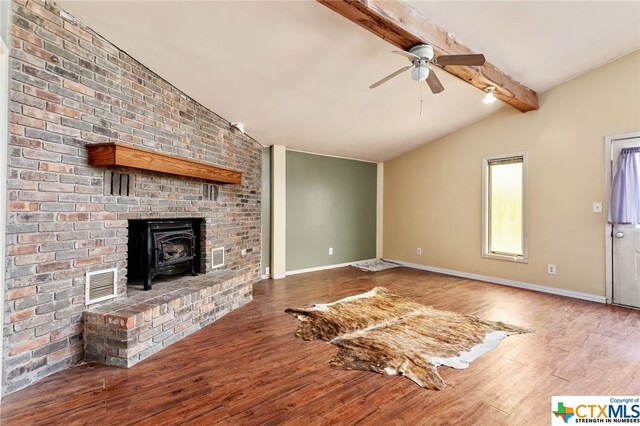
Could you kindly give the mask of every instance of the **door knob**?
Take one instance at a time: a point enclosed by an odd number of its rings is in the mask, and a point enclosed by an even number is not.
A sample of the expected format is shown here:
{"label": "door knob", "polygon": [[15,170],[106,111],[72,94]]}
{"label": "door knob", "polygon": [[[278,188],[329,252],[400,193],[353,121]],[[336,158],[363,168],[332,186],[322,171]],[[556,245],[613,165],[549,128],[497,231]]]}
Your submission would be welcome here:
{"label": "door knob", "polygon": [[619,231],[615,233],[615,237],[618,238],[622,238],[624,237],[624,233]]}

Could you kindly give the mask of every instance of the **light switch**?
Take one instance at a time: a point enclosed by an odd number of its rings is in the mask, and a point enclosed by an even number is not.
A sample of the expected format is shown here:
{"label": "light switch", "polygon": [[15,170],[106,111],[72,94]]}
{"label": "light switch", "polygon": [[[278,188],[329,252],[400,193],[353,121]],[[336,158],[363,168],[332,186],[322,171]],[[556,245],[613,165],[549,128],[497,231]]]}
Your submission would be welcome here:
{"label": "light switch", "polygon": [[593,202],[593,213],[602,213],[603,209],[603,207],[602,202]]}

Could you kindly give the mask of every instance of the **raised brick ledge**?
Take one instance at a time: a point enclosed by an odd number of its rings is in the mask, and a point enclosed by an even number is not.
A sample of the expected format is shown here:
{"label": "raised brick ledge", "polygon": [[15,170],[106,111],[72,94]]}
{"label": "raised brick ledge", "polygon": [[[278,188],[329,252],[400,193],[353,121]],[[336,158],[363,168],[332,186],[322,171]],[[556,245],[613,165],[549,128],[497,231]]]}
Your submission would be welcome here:
{"label": "raised brick ledge", "polygon": [[151,291],[140,291],[129,288],[129,296],[125,299],[84,311],[84,334],[85,360],[115,366],[128,368],[173,343],[207,325],[226,314],[252,300],[252,290],[251,273],[222,272],[193,277],[185,277],[169,282],[155,284]]}

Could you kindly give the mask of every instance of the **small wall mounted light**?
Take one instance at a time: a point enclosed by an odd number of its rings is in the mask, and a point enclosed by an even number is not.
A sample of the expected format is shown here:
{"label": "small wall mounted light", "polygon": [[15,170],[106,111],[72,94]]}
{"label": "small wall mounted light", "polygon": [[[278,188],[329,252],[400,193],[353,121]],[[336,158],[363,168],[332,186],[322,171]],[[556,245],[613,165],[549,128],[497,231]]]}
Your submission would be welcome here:
{"label": "small wall mounted light", "polygon": [[483,90],[487,93],[483,99],[483,103],[487,104],[491,104],[495,102],[497,98],[495,97],[494,93],[493,93],[496,88],[495,86],[489,86]]}
{"label": "small wall mounted light", "polygon": [[239,131],[243,134],[245,134],[245,131],[243,123],[230,123],[230,125],[233,129],[234,128]]}

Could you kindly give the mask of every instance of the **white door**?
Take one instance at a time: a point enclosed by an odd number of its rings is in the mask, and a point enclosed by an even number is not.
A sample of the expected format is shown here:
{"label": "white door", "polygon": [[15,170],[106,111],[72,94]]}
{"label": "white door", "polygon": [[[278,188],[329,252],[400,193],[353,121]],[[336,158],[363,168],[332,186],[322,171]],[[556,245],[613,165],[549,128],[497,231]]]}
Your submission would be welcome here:
{"label": "white door", "polygon": [[[640,225],[613,225],[612,239],[613,273],[613,303],[623,305],[640,308]],[[633,139],[617,140],[613,141],[612,146],[612,169],[611,180],[615,175],[617,168],[617,160],[622,148],[636,147],[640,147],[640,138],[631,138]]]}

